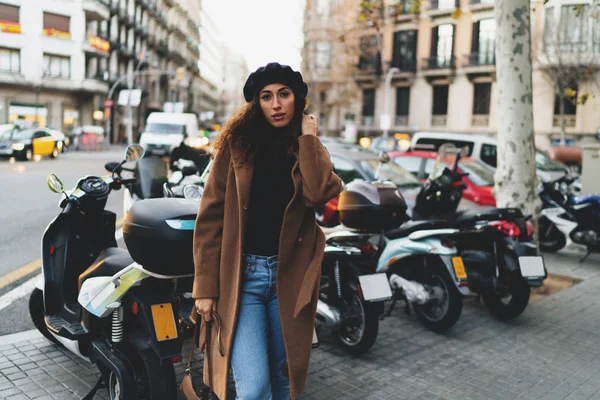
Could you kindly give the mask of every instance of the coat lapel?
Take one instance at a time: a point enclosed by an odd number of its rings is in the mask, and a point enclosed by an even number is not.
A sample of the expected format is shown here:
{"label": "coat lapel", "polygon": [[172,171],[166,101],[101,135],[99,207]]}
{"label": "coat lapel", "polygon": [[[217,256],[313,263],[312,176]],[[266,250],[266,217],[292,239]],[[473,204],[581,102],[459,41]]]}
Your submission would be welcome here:
{"label": "coat lapel", "polygon": [[244,215],[247,208],[250,196],[254,166],[253,163],[243,163],[244,151],[233,145],[230,143],[230,152],[235,173],[235,177],[236,183],[239,208],[240,215]]}

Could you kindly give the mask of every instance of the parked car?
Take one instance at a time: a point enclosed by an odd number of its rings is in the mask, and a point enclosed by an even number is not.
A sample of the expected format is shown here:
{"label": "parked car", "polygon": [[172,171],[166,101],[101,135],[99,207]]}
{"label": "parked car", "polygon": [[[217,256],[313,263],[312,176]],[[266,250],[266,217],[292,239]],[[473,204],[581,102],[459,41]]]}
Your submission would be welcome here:
{"label": "parked car", "polygon": [[14,157],[22,160],[31,161],[36,155],[43,156],[48,155],[52,158],[58,157],[59,151],[56,142],[49,129],[43,128],[32,128],[21,130],[13,129],[10,134],[5,133],[0,139],[0,156],[9,157]]}
{"label": "parked car", "polygon": [[[479,205],[491,206],[495,206],[496,202],[492,192],[494,184],[494,170],[484,164],[480,161],[469,158],[462,158],[459,163],[458,168],[458,172],[462,174],[469,174],[462,179],[466,186],[463,192],[463,198]],[[394,162],[413,174],[421,181],[425,182],[434,169],[438,153],[425,151],[410,151],[408,152],[393,152],[389,154]],[[438,161],[442,164],[438,167],[442,169],[445,167],[452,168],[451,161]]]}
{"label": "parked car", "polygon": [[406,140],[401,140],[395,137],[377,137],[372,139],[369,149],[377,153],[383,151],[387,152],[402,151],[406,151],[411,144]]}
{"label": "parked car", "polygon": [[[413,136],[411,144],[411,149],[416,150],[437,151],[442,144],[451,143],[458,147],[468,147],[469,151],[467,156],[475,160],[478,160],[490,167],[496,168],[497,164],[497,140],[495,137],[473,134],[460,134],[441,132],[418,132]],[[553,160],[540,150],[536,149],[535,157],[537,172],[538,176],[544,181],[553,181],[562,177],[568,173],[568,168],[563,164],[557,161]]]}
{"label": "parked car", "polygon": [[[376,180],[377,173],[380,163],[378,155],[373,152],[354,145],[341,145],[324,143],[330,153],[330,157],[334,168],[334,172],[347,184],[357,179],[370,182]],[[398,165],[394,163],[381,164],[379,176],[382,179],[391,181],[398,186],[407,203],[409,210],[412,210],[417,195],[421,187],[421,183],[415,176]],[[339,218],[337,210],[338,198],[334,198],[325,205],[317,210],[317,217],[320,223],[324,226],[335,226],[339,224]]]}

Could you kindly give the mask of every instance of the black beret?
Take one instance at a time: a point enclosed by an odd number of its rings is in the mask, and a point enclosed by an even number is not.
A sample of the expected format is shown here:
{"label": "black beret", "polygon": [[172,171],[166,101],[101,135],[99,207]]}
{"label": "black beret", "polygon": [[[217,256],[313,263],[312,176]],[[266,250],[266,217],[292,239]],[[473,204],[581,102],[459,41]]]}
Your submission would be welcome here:
{"label": "black beret", "polygon": [[251,102],[254,97],[266,86],[273,83],[279,83],[290,87],[296,97],[305,98],[308,92],[308,88],[302,77],[301,73],[293,70],[290,66],[280,64],[276,62],[273,62],[259,68],[254,72],[250,74],[243,88],[243,93],[246,101]]}

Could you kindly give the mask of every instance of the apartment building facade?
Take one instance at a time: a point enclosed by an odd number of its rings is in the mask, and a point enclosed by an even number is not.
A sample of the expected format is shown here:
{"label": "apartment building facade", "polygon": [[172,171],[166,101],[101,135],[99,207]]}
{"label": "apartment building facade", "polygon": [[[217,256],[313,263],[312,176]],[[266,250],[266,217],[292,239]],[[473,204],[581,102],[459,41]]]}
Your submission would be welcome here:
{"label": "apartment building facade", "polygon": [[[304,71],[309,80],[314,110],[321,115],[322,130],[335,135],[348,123],[355,124],[360,135],[377,136],[381,134],[381,115],[391,115],[391,132],[431,131],[494,134],[497,129],[497,86],[495,60],[495,20],[493,0],[423,0],[417,14],[410,1],[386,1],[386,20],[382,23],[381,36],[377,37],[374,28],[358,22],[359,2],[351,0],[308,0],[305,15]],[[578,140],[596,135],[600,126],[600,94],[598,90],[600,58],[594,55],[600,47],[600,21],[574,17],[582,11],[577,5],[588,7],[589,1],[557,0],[531,1],[533,79],[534,127],[536,136],[556,139],[560,134],[559,103],[563,100],[556,96],[555,83],[550,79],[549,68],[555,68],[554,61],[544,57],[544,38],[555,30],[560,29],[560,37],[584,41],[588,44],[581,50],[591,54],[586,60],[591,73],[588,78],[577,83],[574,89],[579,93],[590,92],[589,99],[583,103],[567,102],[563,112],[567,127],[567,137]],[[336,93],[340,84],[355,87],[345,92],[348,97],[340,106]],[[351,67],[341,75],[335,63],[326,61],[344,59]],[[384,71],[394,67],[390,76],[390,88],[387,97]]]}
{"label": "apartment building facade", "polygon": [[51,126],[66,132],[75,127],[92,124],[105,125],[103,120],[93,121],[94,111],[106,110],[104,104],[110,89],[114,87],[112,94],[113,105],[105,115],[112,123],[111,142],[125,141],[127,122],[123,108],[116,105],[119,91],[127,87],[126,76],[134,71],[140,71],[134,82],[134,87],[142,89],[142,103],[135,109],[133,124],[135,133],[140,131],[149,112],[161,110],[165,101],[184,102],[186,110],[194,110],[200,99],[199,60],[199,47],[200,3],[194,0],[55,0],[43,3],[20,0],[0,0],[0,108],[0,122],[10,122],[19,117],[36,120],[41,126]]}

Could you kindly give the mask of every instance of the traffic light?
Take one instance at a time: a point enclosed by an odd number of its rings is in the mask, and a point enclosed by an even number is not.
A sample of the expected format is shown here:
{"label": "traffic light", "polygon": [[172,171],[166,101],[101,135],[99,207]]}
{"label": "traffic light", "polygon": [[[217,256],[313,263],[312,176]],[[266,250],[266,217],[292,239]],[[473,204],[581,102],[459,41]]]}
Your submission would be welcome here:
{"label": "traffic light", "polygon": [[178,67],[176,70],[176,79],[179,81],[183,80],[185,69],[182,67]]}

